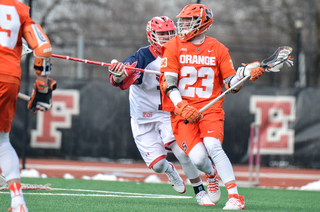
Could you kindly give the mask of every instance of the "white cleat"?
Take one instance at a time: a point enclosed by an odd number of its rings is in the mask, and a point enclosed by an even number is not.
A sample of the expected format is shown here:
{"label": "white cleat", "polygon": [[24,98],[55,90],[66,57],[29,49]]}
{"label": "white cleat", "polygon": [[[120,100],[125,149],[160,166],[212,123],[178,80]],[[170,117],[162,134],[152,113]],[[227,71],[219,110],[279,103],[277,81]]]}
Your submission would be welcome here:
{"label": "white cleat", "polygon": [[170,182],[175,190],[178,192],[182,194],[185,193],[186,190],[186,186],[182,179],[178,173],[174,166],[170,161],[169,164],[170,166],[171,164],[173,171],[169,173],[166,173],[167,177],[169,178]]}
{"label": "white cleat", "polygon": [[244,210],[245,208],[245,204],[243,196],[241,196],[237,194],[230,194],[229,197],[229,199],[223,208],[223,210]]}
{"label": "white cleat", "polygon": [[28,209],[24,203],[23,205],[19,205],[19,206],[15,208],[11,207],[8,209],[8,212],[28,212]]}
{"label": "white cleat", "polygon": [[207,183],[207,186],[208,194],[211,201],[211,202],[215,203],[215,204],[219,202],[221,195],[220,187],[219,186],[219,182],[217,178],[217,173],[215,170],[215,174],[210,176],[206,175],[208,185]]}
{"label": "white cleat", "polygon": [[206,206],[215,206],[215,204],[211,202],[209,197],[206,191],[201,191],[197,194],[196,195],[196,199],[199,205]]}

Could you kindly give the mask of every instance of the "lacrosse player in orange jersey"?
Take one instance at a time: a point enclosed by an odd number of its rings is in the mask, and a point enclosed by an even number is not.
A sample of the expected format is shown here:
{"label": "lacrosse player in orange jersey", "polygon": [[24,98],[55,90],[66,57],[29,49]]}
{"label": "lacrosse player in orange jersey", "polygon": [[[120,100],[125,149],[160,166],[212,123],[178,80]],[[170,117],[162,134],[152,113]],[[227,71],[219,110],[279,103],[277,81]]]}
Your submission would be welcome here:
{"label": "lacrosse player in orange jersey", "polygon": [[51,109],[51,95],[56,86],[56,82],[52,79],[48,79],[47,76],[50,72],[51,68],[51,59],[52,49],[49,40],[39,25],[35,24],[28,14],[29,7],[16,0],[1,0],[0,3],[0,98],[0,161],[0,166],[3,173],[8,184],[11,195],[11,206],[8,211],[28,211],[24,199],[20,182],[19,160],[17,155],[9,140],[9,133],[11,129],[13,119],[16,109],[17,97],[20,89],[21,77],[21,69],[20,64],[22,52],[22,37],[24,37],[34,51],[35,59],[34,67],[38,76],[34,88],[33,94],[28,104],[28,108],[35,112],[38,110],[46,111]]}
{"label": "lacrosse player in orange jersey", "polygon": [[169,113],[161,110],[161,99],[159,87],[159,76],[155,74],[151,73],[134,72],[126,69],[124,64],[128,64],[139,68],[152,70],[160,73],[161,51],[161,46],[176,35],[176,27],[171,19],[165,16],[153,17],[148,23],[146,28],[147,38],[151,45],[141,48],[122,62],[112,61],[112,65],[109,70],[111,84],[118,87],[123,90],[130,88],[129,96],[130,104],[131,125],[135,143],[143,159],[148,167],[158,173],[166,173],[174,189],[180,193],[185,193],[186,187],[182,179],[179,175],[173,164],[167,161],[167,151],[171,150],[181,164],[184,171],[194,189],[196,199],[199,205],[214,206],[205,190],[200,177],[200,172],[192,163],[190,159],[181,149],[176,143],[172,131]]}
{"label": "lacrosse player in orange jersey", "polygon": [[[171,112],[171,120],[174,135],[178,144],[186,153],[199,170],[205,172],[208,182],[208,193],[211,201],[215,203],[219,201],[221,194],[217,180],[216,169],[228,191],[229,199],[223,209],[228,210],[240,210],[245,208],[243,196],[239,196],[232,166],[227,156],[222,148],[222,144],[224,135],[224,113],[222,105],[224,100],[222,99],[201,114],[199,110],[221,94],[222,86],[230,87],[234,85],[247,75],[251,75],[250,81],[254,81],[264,73],[264,69],[260,68],[260,62],[252,63],[240,68],[236,72],[233,66],[232,61],[227,48],[215,39],[205,35],[205,31],[210,27],[213,22],[213,17],[212,10],[204,5],[198,4],[190,4],[185,7],[177,17],[178,33],[179,35],[167,42],[162,48],[161,74],[160,79],[161,89],[163,93],[162,98],[163,110]],[[233,90],[233,94],[237,92],[241,89],[242,85]],[[213,167],[208,156],[209,155],[216,167]],[[186,119],[190,124],[183,123]]]}

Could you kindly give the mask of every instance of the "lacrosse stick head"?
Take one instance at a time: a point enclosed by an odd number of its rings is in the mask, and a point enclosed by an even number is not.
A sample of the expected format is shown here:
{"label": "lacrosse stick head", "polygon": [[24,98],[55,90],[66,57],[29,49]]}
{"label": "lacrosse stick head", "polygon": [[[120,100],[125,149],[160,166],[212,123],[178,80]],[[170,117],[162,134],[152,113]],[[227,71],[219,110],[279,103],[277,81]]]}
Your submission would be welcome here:
{"label": "lacrosse stick head", "polygon": [[29,48],[28,47],[26,44],[23,44],[22,54],[21,57],[23,57],[23,56],[32,52],[33,51]]}
{"label": "lacrosse stick head", "polygon": [[283,65],[283,63],[286,63],[289,67],[292,66],[293,66],[293,58],[290,57],[290,53],[291,54],[293,49],[291,47],[287,46],[281,46],[283,47],[279,47],[269,58],[264,59],[261,63],[261,67],[265,69],[268,72],[279,72]]}

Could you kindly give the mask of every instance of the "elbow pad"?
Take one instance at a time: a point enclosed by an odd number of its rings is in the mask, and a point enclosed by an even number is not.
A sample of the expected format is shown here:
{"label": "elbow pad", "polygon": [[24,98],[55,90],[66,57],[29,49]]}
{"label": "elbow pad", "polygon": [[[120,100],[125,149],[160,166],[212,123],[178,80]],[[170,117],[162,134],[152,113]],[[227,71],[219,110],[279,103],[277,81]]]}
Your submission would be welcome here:
{"label": "elbow pad", "polygon": [[47,58],[51,57],[52,53],[52,48],[50,42],[48,38],[42,29],[40,25],[36,24],[32,24],[24,28],[23,33],[23,35],[26,40],[30,46],[33,50],[35,58],[36,57],[43,58]]}
{"label": "elbow pad", "polygon": [[167,76],[161,75],[160,82],[161,89],[164,94],[165,94],[168,98],[170,94],[174,89],[178,90],[178,89],[175,83],[173,83],[174,79],[169,80],[171,79],[169,78],[175,78],[171,76],[168,76],[168,81],[166,77]]}
{"label": "elbow pad", "polygon": [[37,74],[38,75],[45,76],[49,74],[52,68],[51,58],[52,52],[52,48],[49,40],[46,35],[43,31],[40,25],[36,24],[32,24],[24,28],[23,33],[23,35],[26,40],[32,49],[35,57],[34,67]]}

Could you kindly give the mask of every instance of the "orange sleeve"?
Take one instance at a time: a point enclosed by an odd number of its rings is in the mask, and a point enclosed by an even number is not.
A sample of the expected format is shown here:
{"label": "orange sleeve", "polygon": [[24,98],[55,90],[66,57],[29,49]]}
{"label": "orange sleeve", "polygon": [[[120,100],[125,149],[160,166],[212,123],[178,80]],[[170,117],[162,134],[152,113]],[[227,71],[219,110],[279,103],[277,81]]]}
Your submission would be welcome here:
{"label": "orange sleeve", "polygon": [[236,74],[233,63],[231,57],[229,53],[229,49],[226,46],[219,42],[217,42],[217,50],[219,51],[219,55],[218,59],[219,63],[219,67],[221,74],[222,79],[224,79],[235,74]]}
{"label": "orange sleeve", "polygon": [[178,57],[175,53],[177,52],[177,46],[175,42],[176,42],[176,39],[174,38],[169,41],[162,47],[162,51],[161,58],[162,58],[160,68],[160,72],[169,72],[180,73],[180,67]]}
{"label": "orange sleeve", "polygon": [[35,22],[33,21],[29,15],[29,13],[26,13],[25,16],[20,17],[24,19],[24,21],[22,23],[21,28],[23,32],[24,28],[33,24],[35,24]]}
{"label": "orange sleeve", "polygon": [[[176,48],[175,43],[173,43],[176,39],[174,38],[169,41],[163,46],[162,47],[162,53],[161,58],[162,58],[161,62],[160,69],[161,74],[159,80],[160,85],[161,87],[164,80],[164,72],[169,72],[180,73],[179,62],[177,56],[173,53],[176,52]],[[162,110],[165,111],[170,112],[174,111],[175,107],[170,98],[168,98],[161,88],[161,98]]]}
{"label": "orange sleeve", "polygon": [[[160,89],[161,93],[161,101],[162,109],[163,111],[172,112],[175,110],[175,107],[170,98],[166,96],[166,95],[163,90],[164,89]],[[162,86],[163,80],[164,82],[164,75],[162,72],[159,79],[160,86]]]}
{"label": "orange sleeve", "polygon": [[222,79],[224,79],[237,73],[235,72],[237,71],[235,71],[231,57],[228,52],[227,54],[222,60],[220,64],[220,68],[222,76]]}
{"label": "orange sleeve", "polygon": [[29,14],[30,7],[26,5],[21,2],[17,1],[15,1],[14,4],[19,14],[21,25],[21,29],[22,31],[25,27],[35,23],[31,18]]}

